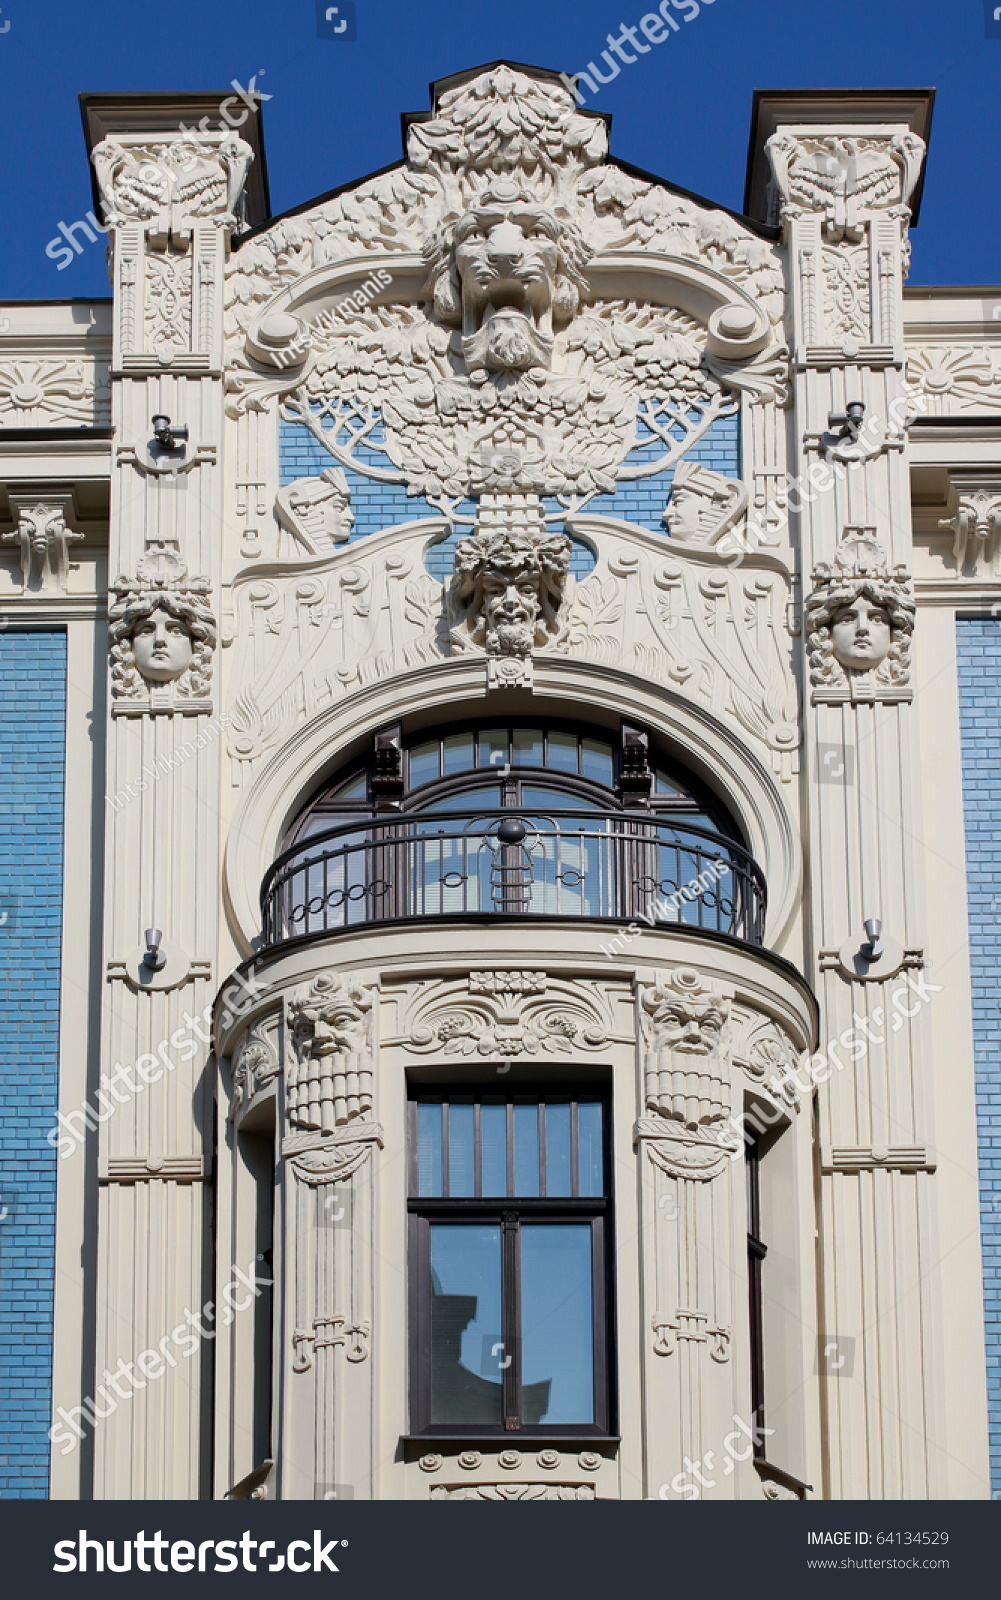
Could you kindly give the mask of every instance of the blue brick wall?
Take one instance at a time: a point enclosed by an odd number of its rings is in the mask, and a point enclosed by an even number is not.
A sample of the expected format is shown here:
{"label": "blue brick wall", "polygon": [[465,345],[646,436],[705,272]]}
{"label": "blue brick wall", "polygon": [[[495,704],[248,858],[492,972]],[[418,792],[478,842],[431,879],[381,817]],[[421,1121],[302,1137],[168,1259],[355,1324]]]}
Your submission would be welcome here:
{"label": "blue brick wall", "polygon": [[1001,1498],[1001,983],[998,978],[1001,955],[1001,622],[990,618],[958,619],[958,662],[973,1009],[973,1019],[986,1332],[989,1428],[993,1498]]}
{"label": "blue brick wall", "polygon": [[[346,469],[355,520],[351,540],[418,518],[441,515],[424,497],[408,497],[403,486],[378,482]],[[628,521],[668,536],[662,520],[674,475],[674,470],[618,485],[614,494],[598,496],[588,503],[587,510]],[[280,479],[283,487],[297,478],[317,475],[335,462],[304,425],[283,420],[280,435]],[[727,476],[738,477],[740,470],[739,415],[718,420],[686,457]],[[434,546],[427,557],[428,570],[443,583],[451,575],[455,541],[471,530],[460,524],[452,535]],[[594,559],[586,544],[575,540],[570,570],[579,579],[593,569]],[[663,453],[660,441],[636,450],[632,459],[640,463],[646,455]],[[476,509],[475,501],[464,501],[457,510],[472,519]],[[386,467],[386,457],[373,451],[366,454],[373,464]],[[546,501],[547,512],[558,509],[556,501]],[[378,441],[378,431],[371,436]]]}
{"label": "blue brick wall", "polygon": [[0,1021],[3,1043],[0,1066],[0,1189],[9,1214],[0,1224],[0,1498],[43,1498],[47,1496],[51,1391],[56,1178],[56,1155],[46,1139],[56,1116],[59,1046],[66,678],[66,634],[61,630],[0,633],[0,678],[6,689],[0,723],[0,913]]}

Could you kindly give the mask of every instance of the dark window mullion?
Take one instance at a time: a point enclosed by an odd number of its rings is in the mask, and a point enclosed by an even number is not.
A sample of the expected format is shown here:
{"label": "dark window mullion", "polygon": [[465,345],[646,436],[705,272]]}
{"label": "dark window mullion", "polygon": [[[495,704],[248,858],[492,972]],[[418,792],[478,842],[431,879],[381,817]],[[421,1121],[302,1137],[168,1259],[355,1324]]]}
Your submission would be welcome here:
{"label": "dark window mullion", "polygon": [[596,1217],[591,1223],[592,1263],[592,1291],[593,1343],[592,1358],[593,1380],[593,1417],[595,1425],[607,1431],[609,1424],[609,1383],[608,1378],[609,1344],[608,1311],[606,1296],[608,1260],[604,1217]]}
{"label": "dark window mullion", "polygon": [[408,1164],[408,1194],[412,1196],[418,1196],[420,1192],[419,1179],[419,1160],[418,1103],[416,1099],[411,1099],[408,1108],[408,1126],[410,1145]]}
{"label": "dark window mullion", "polygon": [[546,1130],[546,1124],[545,1120],[546,1104],[544,1099],[540,1097],[538,1105],[539,1151],[539,1197],[547,1197]]}
{"label": "dark window mullion", "polygon": [[504,1357],[510,1357],[510,1363],[503,1371],[503,1423],[505,1432],[518,1431],[521,1425],[520,1279],[520,1233],[517,1212],[505,1211],[502,1215],[502,1310]]}
{"label": "dark window mullion", "polygon": [[509,1093],[506,1103],[506,1118],[507,1140],[506,1150],[507,1164],[507,1183],[506,1192],[508,1197],[513,1197],[514,1193],[514,1112],[513,1099]]}
{"label": "dark window mullion", "polygon": [[482,1104],[478,1095],[474,1102],[474,1195],[478,1198],[482,1197]]}

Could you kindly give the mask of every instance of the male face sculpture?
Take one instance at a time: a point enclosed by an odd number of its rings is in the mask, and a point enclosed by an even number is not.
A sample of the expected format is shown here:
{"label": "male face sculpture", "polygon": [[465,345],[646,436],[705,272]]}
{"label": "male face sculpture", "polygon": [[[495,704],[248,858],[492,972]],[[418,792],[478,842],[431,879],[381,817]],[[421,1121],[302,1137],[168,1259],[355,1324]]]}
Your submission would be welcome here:
{"label": "male face sculpture", "polygon": [[668,999],[653,1012],[653,1021],[659,1046],[688,1054],[708,1055],[719,1042],[724,1019],[718,1005],[711,1000],[693,996],[682,996],[675,999]]}
{"label": "male face sculpture", "polygon": [[844,667],[859,671],[866,671],[878,665],[885,657],[889,648],[891,633],[889,617],[885,609],[871,601],[863,593],[850,605],[837,613],[831,624],[831,635],[835,656]]}
{"label": "male face sculpture", "polygon": [[464,354],[471,371],[516,372],[549,367],[552,358],[554,323],[571,319],[585,284],[581,271],[589,253],[577,229],[570,221],[532,200],[511,178],[499,178],[456,220],[440,231],[429,251],[436,309],[444,321],[461,324]]}
{"label": "male face sculpture", "polygon": [[671,493],[669,511],[666,517],[672,538],[688,542],[699,542],[704,536],[705,512],[708,504],[706,497],[686,488],[675,485]]}
{"label": "male face sculpture", "polygon": [[484,617],[486,632],[486,646],[489,653],[526,656],[531,654],[535,638],[536,623],[540,614],[538,572],[508,568],[485,572],[483,577]]}
{"label": "male face sculpture", "polygon": [[183,623],[165,610],[158,608],[136,625],[132,641],[136,664],[143,677],[149,681],[162,683],[171,681],[179,677],[191,663],[193,650],[191,635]]}

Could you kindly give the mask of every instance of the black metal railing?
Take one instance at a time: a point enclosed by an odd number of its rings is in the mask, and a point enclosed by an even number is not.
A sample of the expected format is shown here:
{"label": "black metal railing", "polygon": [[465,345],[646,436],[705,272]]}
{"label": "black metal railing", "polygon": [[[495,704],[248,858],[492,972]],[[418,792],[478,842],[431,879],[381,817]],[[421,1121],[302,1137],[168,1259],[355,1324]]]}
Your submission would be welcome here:
{"label": "black metal railing", "polygon": [[733,841],[710,830],[647,813],[560,809],[546,812],[510,810],[456,814],[428,812],[360,819],[322,833],[282,854],[267,873],[261,889],[264,946],[271,947],[299,937],[387,921],[478,915],[611,919],[619,922],[652,916],[655,924],[690,926],[733,935],[755,945],[763,942],[766,892],[763,875],[751,856]]}

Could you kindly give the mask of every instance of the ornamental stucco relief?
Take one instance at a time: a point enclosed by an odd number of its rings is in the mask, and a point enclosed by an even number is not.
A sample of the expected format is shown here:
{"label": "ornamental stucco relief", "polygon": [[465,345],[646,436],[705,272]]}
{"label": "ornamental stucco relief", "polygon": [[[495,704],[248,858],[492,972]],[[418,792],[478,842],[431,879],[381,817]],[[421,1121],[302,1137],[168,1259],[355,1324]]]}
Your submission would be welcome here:
{"label": "ornamental stucco relief", "polygon": [[872,527],[847,528],[832,563],[821,563],[813,573],[814,590],[805,604],[813,703],[871,700],[910,700],[910,651],[915,613],[911,579],[903,565],[888,569],[885,552]]}
{"label": "ornamental stucco relief", "polygon": [[119,576],[111,587],[117,599],[109,611],[112,691],[117,709],[137,711],[209,711],[212,659],[217,638],[215,621],[209,605],[210,581],[205,577],[188,578],[186,563],[175,553],[163,548],[150,551],[138,561],[135,577]]}

